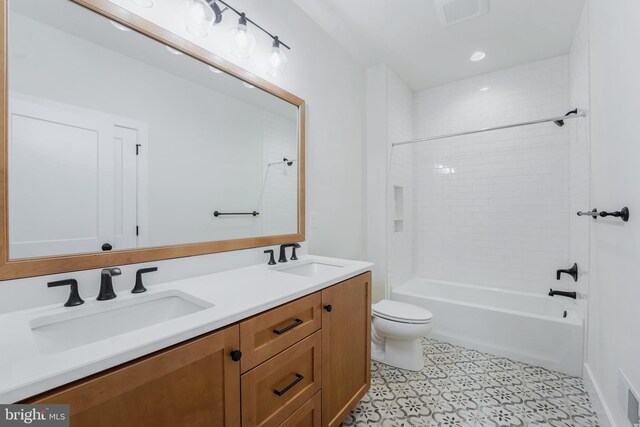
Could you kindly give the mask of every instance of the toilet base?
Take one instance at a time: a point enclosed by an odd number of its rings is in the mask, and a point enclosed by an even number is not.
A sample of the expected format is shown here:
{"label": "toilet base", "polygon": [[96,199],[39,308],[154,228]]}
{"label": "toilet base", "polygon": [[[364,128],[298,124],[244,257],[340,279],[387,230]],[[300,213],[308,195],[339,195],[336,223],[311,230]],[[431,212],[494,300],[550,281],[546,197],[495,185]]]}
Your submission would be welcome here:
{"label": "toilet base", "polygon": [[422,351],[421,339],[407,340],[397,340],[386,338],[383,343],[372,342],[372,359],[385,364],[399,368],[414,371],[419,371],[423,369],[424,365],[424,357]]}

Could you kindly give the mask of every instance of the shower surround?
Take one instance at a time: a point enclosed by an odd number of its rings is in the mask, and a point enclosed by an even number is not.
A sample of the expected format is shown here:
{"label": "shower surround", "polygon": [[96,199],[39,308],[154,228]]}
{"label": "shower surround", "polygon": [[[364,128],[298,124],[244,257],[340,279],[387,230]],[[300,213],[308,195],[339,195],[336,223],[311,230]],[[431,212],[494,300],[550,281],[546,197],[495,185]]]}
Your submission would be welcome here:
{"label": "shower surround", "polygon": [[[577,234],[585,227],[575,219],[575,207],[580,204],[588,205],[588,173],[583,161],[588,149],[588,119],[577,118],[560,127],[551,122],[398,146],[390,150],[387,198],[387,281],[390,298],[421,305],[434,313],[434,335],[459,344],[577,375],[581,374],[588,263],[588,246],[579,249],[575,243],[589,238]],[[582,42],[578,33],[576,44],[570,54],[522,65],[411,93],[390,69],[387,78],[387,120],[389,143],[561,116],[577,107],[588,111],[588,99],[584,98]],[[575,262],[579,263],[579,284],[565,274],[556,281],[556,270],[569,268]],[[528,312],[544,303],[561,305],[563,309],[548,315]],[[548,297],[549,288],[578,292],[578,301],[559,296]],[[481,295],[492,301],[491,295],[509,295],[498,308],[479,297],[478,301],[468,300]]]}

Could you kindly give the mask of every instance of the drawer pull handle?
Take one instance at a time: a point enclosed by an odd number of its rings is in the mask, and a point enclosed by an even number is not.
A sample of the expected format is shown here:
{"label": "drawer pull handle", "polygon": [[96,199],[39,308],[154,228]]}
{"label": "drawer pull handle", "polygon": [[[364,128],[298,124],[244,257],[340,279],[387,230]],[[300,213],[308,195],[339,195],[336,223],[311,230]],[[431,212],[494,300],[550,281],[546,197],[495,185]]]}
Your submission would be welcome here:
{"label": "drawer pull handle", "polygon": [[274,390],[274,392],[277,396],[281,396],[283,395],[297,384],[304,379],[304,376],[300,374],[296,374],[296,379],[284,388],[285,389],[279,390]]}
{"label": "drawer pull handle", "polygon": [[303,323],[303,320],[299,319],[295,319],[295,322],[288,326],[282,329],[278,330],[274,329],[273,332],[274,333],[278,335],[282,334],[298,326]]}

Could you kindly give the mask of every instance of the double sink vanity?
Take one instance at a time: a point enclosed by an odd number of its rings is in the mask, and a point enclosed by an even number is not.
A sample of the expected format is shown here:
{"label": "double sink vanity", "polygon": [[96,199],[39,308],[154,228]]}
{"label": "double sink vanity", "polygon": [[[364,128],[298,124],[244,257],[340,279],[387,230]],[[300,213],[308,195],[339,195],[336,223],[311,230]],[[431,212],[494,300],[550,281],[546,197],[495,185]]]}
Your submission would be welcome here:
{"label": "double sink vanity", "polygon": [[[4,102],[0,103],[5,131],[1,133],[0,148],[6,161],[0,177],[0,284],[21,298],[0,299],[0,401],[4,403],[69,404],[71,426],[337,426],[368,389],[370,372],[371,263],[304,255],[296,259],[295,250],[305,239],[305,100],[229,62],[185,37],[108,0],[0,0],[6,11],[1,20],[6,48],[1,52]],[[125,278],[127,269],[150,273],[159,267],[146,290],[141,278],[125,290],[112,284]],[[280,257],[256,265],[263,249],[280,245]],[[177,2],[157,2],[157,8],[173,8]],[[102,268],[100,292],[93,291]]]}
{"label": "double sink vanity", "polygon": [[0,315],[2,364],[6,368],[0,381],[0,398],[3,402],[70,403],[72,425],[147,425],[304,426],[337,425],[367,391],[369,385],[371,263],[305,255],[298,260],[274,266],[263,264],[150,286],[147,292],[136,294],[121,292],[116,299],[101,302],[89,297],[84,304],[76,307],[44,306]]}

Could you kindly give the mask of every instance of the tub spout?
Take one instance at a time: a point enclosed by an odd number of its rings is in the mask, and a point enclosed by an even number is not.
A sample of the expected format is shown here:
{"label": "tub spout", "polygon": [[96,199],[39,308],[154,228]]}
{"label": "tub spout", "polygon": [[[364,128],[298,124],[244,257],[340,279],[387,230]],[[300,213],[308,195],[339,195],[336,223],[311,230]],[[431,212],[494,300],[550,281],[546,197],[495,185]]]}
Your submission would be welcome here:
{"label": "tub spout", "polygon": [[559,291],[551,289],[550,290],[548,294],[548,295],[553,297],[555,295],[568,297],[574,299],[578,298],[576,292]]}

